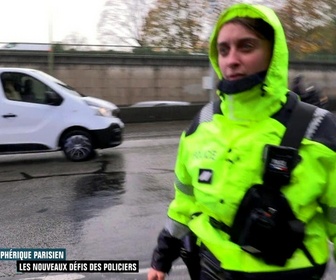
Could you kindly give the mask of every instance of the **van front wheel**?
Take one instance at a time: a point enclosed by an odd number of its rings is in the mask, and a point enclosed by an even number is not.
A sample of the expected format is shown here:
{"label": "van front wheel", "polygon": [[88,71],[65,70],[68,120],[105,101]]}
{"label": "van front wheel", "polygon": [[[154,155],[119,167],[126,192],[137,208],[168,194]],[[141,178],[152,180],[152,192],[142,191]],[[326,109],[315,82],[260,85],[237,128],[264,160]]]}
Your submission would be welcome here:
{"label": "van front wheel", "polygon": [[61,147],[65,155],[69,160],[74,161],[84,161],[89,159],[93,157],[94,153],[94,151],[92,143],[92,139],[89,133],[85,131],[81,130],[75,130],[67,133],[63,136],[62,141]]}

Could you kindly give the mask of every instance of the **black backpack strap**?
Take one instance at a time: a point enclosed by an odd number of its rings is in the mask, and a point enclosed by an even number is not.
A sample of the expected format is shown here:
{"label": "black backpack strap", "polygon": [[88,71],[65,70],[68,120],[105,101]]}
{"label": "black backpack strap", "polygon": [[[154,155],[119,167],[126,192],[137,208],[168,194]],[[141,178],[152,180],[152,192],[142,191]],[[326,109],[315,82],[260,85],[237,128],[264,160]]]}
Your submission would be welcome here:
{"label": "black backpack strap", "polygon": [[[281,146],[288,146],[293,148],[298,149],[310,123],[317,107],[313,105],[303,102],[297,101],[291,116],[286,130],[281,142]],[[317,264],[312,256],[304,244],[303,242],[300,247],[300,248],[304,253],[313,266],[317,266]],[[294,218],[295,216],[291,208],[289,208]]]}
{"label": "black backpack strap", "polygon": [[309,124],[311,121],[313,116],[316,109],[316,106],[299,101],[298,100],[294,108],[291,116],[286,130],[281,142],[280,146],[288,146],[293,148],[298,149],[307,129]]}

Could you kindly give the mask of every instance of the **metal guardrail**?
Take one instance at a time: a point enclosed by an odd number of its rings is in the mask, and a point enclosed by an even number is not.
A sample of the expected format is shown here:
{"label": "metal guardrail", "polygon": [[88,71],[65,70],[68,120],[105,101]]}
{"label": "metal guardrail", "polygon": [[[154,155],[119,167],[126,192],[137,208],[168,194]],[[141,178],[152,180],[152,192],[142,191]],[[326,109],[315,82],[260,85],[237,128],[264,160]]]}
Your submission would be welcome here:
{"label": "metal guardrail", "polygon": [[171,121],[192,120],[194,116],[195,116],[204,105],[205,104],[196,104],[198,105],[178,106],[169,106],[147,107],[120,107],[120,117],[124,123],[135,123],[152,122],[167,121]]}

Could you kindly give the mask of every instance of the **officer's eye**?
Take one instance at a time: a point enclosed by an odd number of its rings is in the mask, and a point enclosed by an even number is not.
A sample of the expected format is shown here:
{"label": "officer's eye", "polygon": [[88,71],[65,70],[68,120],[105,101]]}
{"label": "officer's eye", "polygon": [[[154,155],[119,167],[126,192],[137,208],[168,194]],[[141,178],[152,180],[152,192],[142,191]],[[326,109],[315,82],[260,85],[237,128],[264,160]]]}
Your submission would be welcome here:
{"label": "officer's eye", "polygon": [[218,54],[222,56],[227,56],[230,50],[229,46],[225,44],[220,44],[218,47]]}
{"label": "officer's eye", "polygon": [[240,42],[239,43],[237,47],[239,49],[243,52],[250,52],[252,51],[256,48],[257,44],[258,43],[253,40],[244,40]]}

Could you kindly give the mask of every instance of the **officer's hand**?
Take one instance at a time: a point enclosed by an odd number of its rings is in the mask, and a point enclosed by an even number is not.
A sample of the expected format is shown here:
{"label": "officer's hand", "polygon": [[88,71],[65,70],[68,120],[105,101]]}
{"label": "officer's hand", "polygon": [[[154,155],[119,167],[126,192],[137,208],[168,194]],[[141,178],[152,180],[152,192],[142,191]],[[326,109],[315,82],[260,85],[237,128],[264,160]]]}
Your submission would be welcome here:
{"label": "officer's hand", "polygon": [[160,271],[158,271],[152,268],[150,268],[148,274],[148,278],[146,279],[151,280],[164,280],[165,278],[165,273]]}

